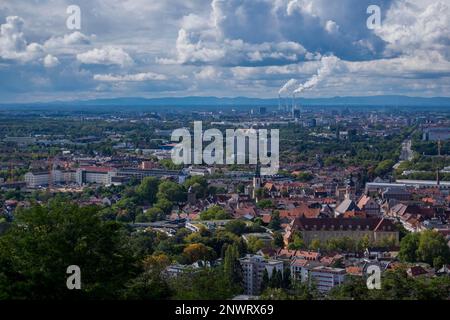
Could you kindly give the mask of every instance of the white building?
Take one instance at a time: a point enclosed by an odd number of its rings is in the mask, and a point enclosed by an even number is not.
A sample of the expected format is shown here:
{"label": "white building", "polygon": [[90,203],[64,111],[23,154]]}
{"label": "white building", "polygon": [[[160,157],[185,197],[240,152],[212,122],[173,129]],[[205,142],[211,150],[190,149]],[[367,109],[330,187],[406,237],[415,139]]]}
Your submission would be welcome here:
{"label": "white building", "polygon": [[323,266],[319,266],[312,269],[309,274],[310,284],[313,282],[319,292],[328,292],[334,287],[343,283],[345,279],[346,271],[345,269],[328,267]]}
{"label": "white building", "polygon": [[239,260],[243,271],[243,280],[244,284],[245,294],[250,295],[258,295],[260,292],[263,274],[264,270],[267,270],[270,279],[272,274],[273,270],[283,272],[283,262],[275,260],[266,260],[263,256],[255,255],[247,255],[247,256]]}
{"label": "white building", "polygon": [[112,176],[113,177],[117,175],[117,171],[113,168],[101,167],[82,167],[77,169],[76,174],[76,182],[80,185],[92,183],[94,184],[107,185],[111,185]]}
{"label": "white building", "polygon": [[30,172],[26,173],[24,177],[25,179],[26,184],[28,188],[36,188],[42,186],[46,186],[48,185],[50,180],[50,176],[48,171],[43,171],[39,172]]}
{"label": "white building", "polygon": [[30,172],[26,173],[24,177],[26,184],[28,188],[35,188],[43,186],[48,186],[50,182],[54,183],[52,184],[62,183],[66,184],[75,182],[75,171],[71,171],[51,170],[51,180],[50,179],[50,175],[48,171]]}

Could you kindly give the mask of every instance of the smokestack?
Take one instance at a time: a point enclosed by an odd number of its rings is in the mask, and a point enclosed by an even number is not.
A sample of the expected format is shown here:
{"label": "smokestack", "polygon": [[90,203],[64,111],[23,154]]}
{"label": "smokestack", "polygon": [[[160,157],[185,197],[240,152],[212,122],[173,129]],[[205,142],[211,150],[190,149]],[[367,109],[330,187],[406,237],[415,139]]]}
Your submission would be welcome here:
{"label": "smokestack", "polygon": [[293,92],[292,97],[292,115],[294,118],[294,111],[296,107],[295,102],[295,92]]}

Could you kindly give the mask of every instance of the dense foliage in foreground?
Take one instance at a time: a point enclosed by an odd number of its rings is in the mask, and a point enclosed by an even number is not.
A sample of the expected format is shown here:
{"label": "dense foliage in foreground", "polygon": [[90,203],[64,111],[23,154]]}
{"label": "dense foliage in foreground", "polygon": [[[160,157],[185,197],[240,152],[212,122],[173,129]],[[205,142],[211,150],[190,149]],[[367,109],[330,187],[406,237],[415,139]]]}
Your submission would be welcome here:
{"label": "dense foliage in foreground", "polygon": [[[195,275],[195,286],[186,286],[189,279],[183,276],[172,279],[163,276],[162,270],[173,261],[165,255],[155,251],[153,246],[159,242],[163,247],[166,240],[157,239],[154,233],[136,233],[126,229],[123,224],[103,220],[96,207],[79,207],[73,204],[54,202],[47,206],[36,206],[18,213],[12,226],[0,238],[0,299],[167,299],[174,298],[223,299],[228,298],[239,292],[240,288],[233,285],[223,269],[219,267],[203,271]],[[82,290],[68,290],[66,285],[67,275],[66,270],[69,265],[78,265],[81,270]]]}

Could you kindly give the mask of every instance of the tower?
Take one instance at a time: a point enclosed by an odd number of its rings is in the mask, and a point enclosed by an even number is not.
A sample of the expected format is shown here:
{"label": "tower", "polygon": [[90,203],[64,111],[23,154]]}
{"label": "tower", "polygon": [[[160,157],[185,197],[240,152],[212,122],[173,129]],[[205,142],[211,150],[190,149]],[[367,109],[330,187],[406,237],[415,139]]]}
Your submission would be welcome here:
{"label": "tower", "polygon": [[261,179],[260,170],[260,166],[259,161],[256,166],[255,174],[253,178],[253,200],[254,198],[257,202],[258,201],[257,196],[257,190],[261,188]]}

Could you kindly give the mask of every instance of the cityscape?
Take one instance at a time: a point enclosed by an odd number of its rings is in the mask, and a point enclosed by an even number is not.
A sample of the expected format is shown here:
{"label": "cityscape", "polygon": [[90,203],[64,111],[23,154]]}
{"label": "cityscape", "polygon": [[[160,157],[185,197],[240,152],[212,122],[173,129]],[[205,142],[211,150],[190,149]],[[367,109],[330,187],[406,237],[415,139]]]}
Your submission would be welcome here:
{"label": "cityscape", "polygon": [[[450,300],[450,12],[447,1],[407,0],[377,1],[344,1],[348,16],[325,8],[333,1],[210,1],[169,5],[156,2],[57,1],[52,10],[48,0],[35,5],[35,12],[50,11],[47,27],[30,10],[8,0],[0,8],[0,300],[220,300],[252,302],[282,300]],[[170,20],[165,30],[148,35],[154,46],[141,39],[147,28],[139,25],[147,17]],[[120,29],[109,20],[128,21],[134,12],[135,22]],[[300,30],[285,31],[294,19],[298,20]],[[57,24],[62,30],[47,34]],[[353,31],[351,24],[359,26],[364,31]]]}

